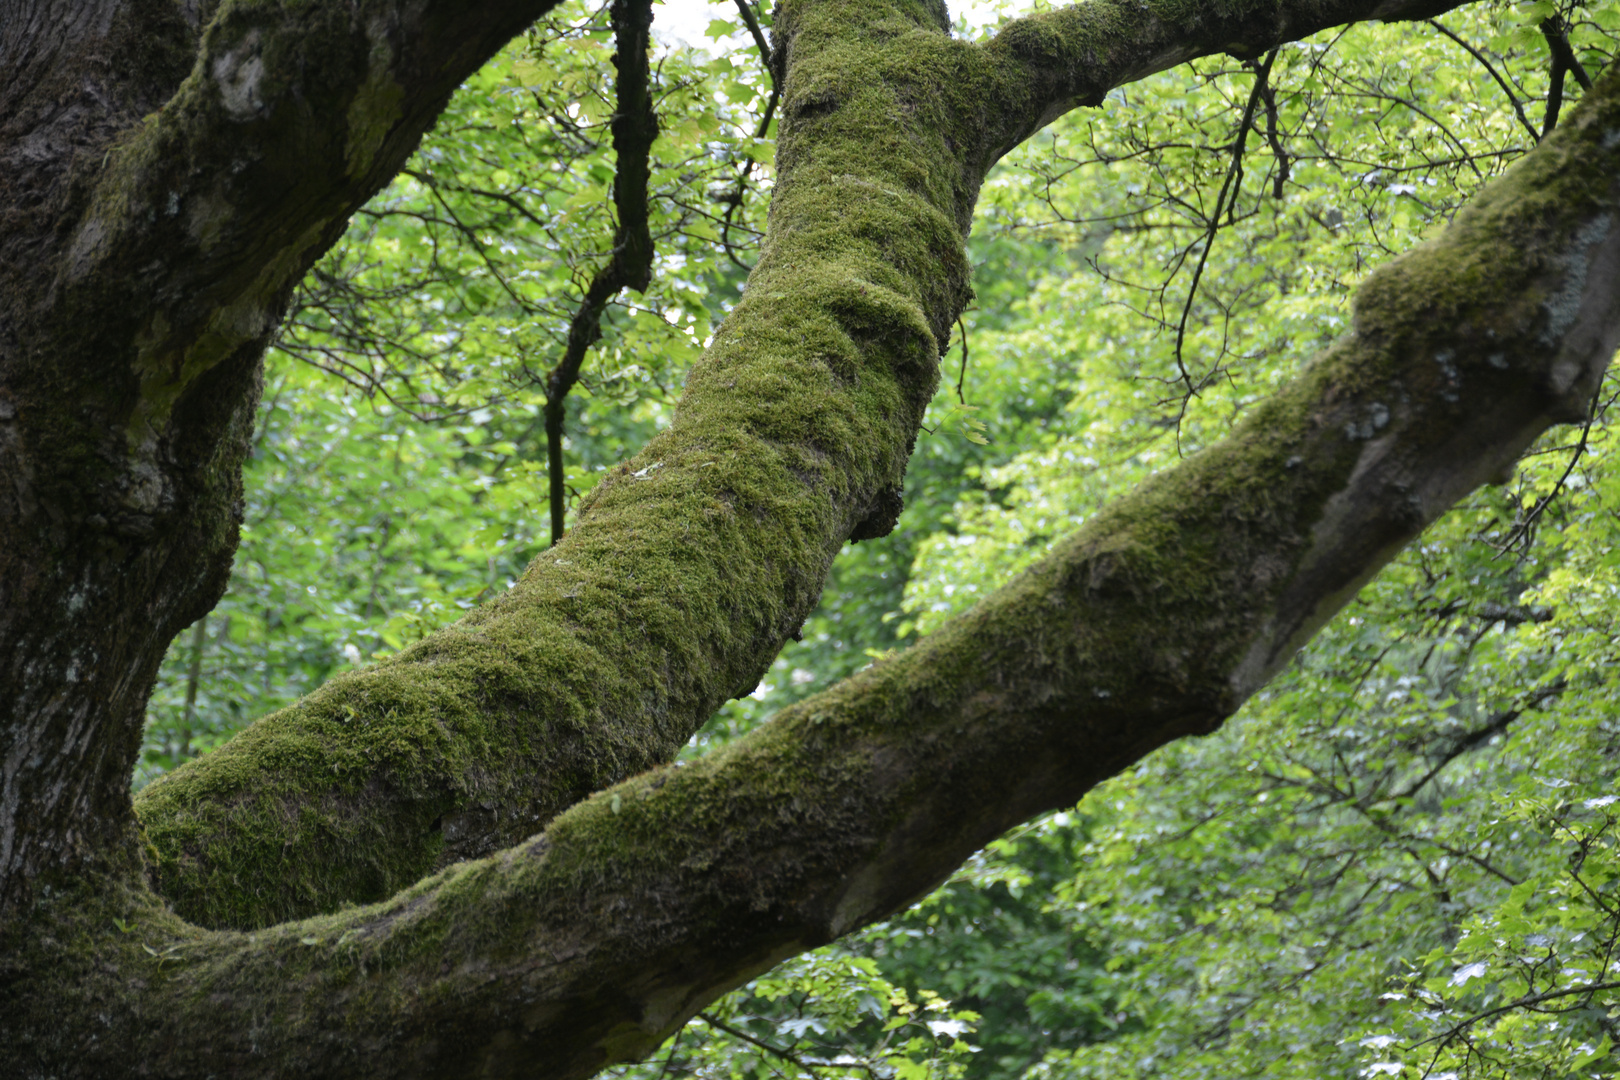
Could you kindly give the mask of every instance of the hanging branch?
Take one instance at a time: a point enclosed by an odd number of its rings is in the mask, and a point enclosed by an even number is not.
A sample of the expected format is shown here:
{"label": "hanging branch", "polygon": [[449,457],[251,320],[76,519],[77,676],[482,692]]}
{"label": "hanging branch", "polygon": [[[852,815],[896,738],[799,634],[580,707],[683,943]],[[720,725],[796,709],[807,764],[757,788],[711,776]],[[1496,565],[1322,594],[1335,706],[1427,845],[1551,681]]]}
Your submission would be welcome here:
{"label": "hanging branch", "polygon": [[196,711],[196,705],[200,684],[208,618],[205,616],[192,625],[191,654],[187,679],[180,739],[174,755],[177,764],[190,757]]}
{"label": "hanging branch", "polygon": [[[778,58],[769,45],[757,16],[748,0],[735,0],[736,5],[759,51],[764,69],[771,82],[771,92],[754,138],[762,139],[767,135],[780,97],[781,81],[777,69]],[[725,207],[721,228],[722,246],[730,260],[746,273],[753,269],[737,258],[729,237],[734,215],[743,203],[751,173],[757,163],[751,153],[746,154],[733,188],[720,198]]]}
{"label": "hanging branch", "polygon": [[1594,424],[1605,417],[1608,411],[1620,398],[1620,393],[1604,398],[1600,396],[1593,399],[1579,436],[1574,444],[1568,447],[1552,448],[1547,451],[1566,449],[1573,451],[1566,467],[1550,491],[1537,499],[1535,504],[1516,526],[1505,541],[1497,547],[1498,555],[1507,554],[1521,540],[1527,539],[1541,516],[1564,492],[1572,475],[1583,455],[1591,451],[1591,435]]}
{"label": "hanging branch", "polygon": [[765,38],[761,25],[750,3],[746,0],[735,0],[735,4],[753,39],[768,73],[772,76],[773,88],[776,81],[774,76],[773,53]]}
{"label": "hanging branch", "polygon": [[566,396],[578,381],[587,350],[601,338],[601,319],[607,303],[624,287],[644,292],[650,283],[654,248],[650,233],[648,200],[650,148],[659,130],[650,92],[649,48],[652,0],[614,0],[609,10],[616,45],[613,62],[617,70],[617,106],[610,128],[616,159],[613,195],[618,222],[610,258],[592,279],[570,323],[564,355],[544,381],[552,545],[560,539],[564,531],[566,496],[562,442],[564,431]]}
{"label": "hanging branch", "polygon": [[[1248,135],[1254,124],[1255,114],[1279,51],[1273,48],[1257,68],[1255,80],[1245,107],[1233,145],[1231,164],[1218,194],[1214,210],[1209,219],[1204,241],[1178,324],[1174,348],[1174,358],[1187,392],[1183,399],[1182,411],[1184,416],[1189,399],[1196,396],[1207,383],[1207,379],[1195,382],[1186,365],[1183,352],[1187,325],[1202,275],[1218,231],[1221,215],[1225,212],[1230,218],[1235,211],[1242,182],[1242,163]],[[1179,421],[1178,417],[1178,448],[1179,444]]]}
{"label": "hanging branch", "polygon": [[958,314],[957,323],[960,331],[962,356],[956,388],[956,392],[960,403],[965,405],[964,386],[966,369],[968,365],[969,353],[968,333],[962,316]]}
{"label": "hanging branch", "polygon": [[1591,79],[1575,55],[1567,37],[1567,25],[1560,17],[1554,16],[1542,21],[1539,28],[1548,42],[1552,58],[1548,94],[1541,137],[1545,138],[1556,126],[1562,104],[1565,79],[1567,74],[1573,74],[1583,90],[1591,89]]}
{"label": "hanging branch", "polygon": [[1273,187],[1273,198],[1283,199],[1285,185],[1290,177],[1290,156],[1281,142],[1280,123],[1275,89],[1266,78],[1257,82],[1266,113],[1266,138],[1277,164]]}

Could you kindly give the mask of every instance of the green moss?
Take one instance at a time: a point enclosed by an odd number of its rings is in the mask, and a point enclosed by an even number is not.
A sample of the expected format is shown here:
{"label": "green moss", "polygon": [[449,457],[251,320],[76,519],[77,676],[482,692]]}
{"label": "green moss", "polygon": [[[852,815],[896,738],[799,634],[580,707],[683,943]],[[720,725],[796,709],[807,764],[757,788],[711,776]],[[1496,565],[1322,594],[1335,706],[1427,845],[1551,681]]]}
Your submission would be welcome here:
{"label": "green moss", "polygon": [[[770,236],[745,296],[691,376],[673,427],[595,489],[566,542],[537,559],[514,591],[380,666],[343,677],[214,754],[142,792],[138,809],[159,854],[155,878],[184,914],[208,925],[255,926],[387,896],[440,864],[514,844],[595,790],[668,760],[724,699],[748,692],[815,602],[828,563],[849,534],[881,526],[937,375],[937,354],[970,291],[962,237],[1003,118],[983,104],[1005,77],[1011,37],[985,50],[949,40],[933,5],[824,2],[784,4],[778,18],[789,61]],[[1018,588],[1093,595],[1109,615],[1063,641],[1031,614],[1009,630],[1066,657],[1087,650],[1101,659],[1096,684],[1123,701],[1184,693],[1211,717],[1226,709],[1231,690],[1212,672],[1230,669],[1289,571],[1309,551],[1309,528],[1357,462],[1373,417],[1399,411],[1392,379],[1415,395],[1435,389],[1438,368],[1401,329],[1447,325],[1501,269],[1478,251],[1523,236],[1489,225],[1490,201],[1438,246],[1373,277],[1357,310],[1361,337],[1324,356],[1297,386],[1256,411],[1232,441],[1149,483],[1062,546],[1063,559]],[[1020,31],[1070,57],[1113,34],[1114,7],[1089,5],[1081,16],[1042,16]],[[1502,195],[1524,221],[1568,200],[1545,193],[1542,173]],[[1202,667],[1162,643],[1214,627],[1232,628]],[[1159,672],[1134,689],[1117,677],[1145,649]]]}
{"label": "green moss", "polygon": [[724,699],[747,693],[815,603],[829,562],[852,532],[881,530],[937,374],[937,355],[969,293],[963,238],[979,176],[944,136],[972,100],[970,49],[945,37],[939,5],[827,3],[785,8],[777,28],[792,40],[770,236],[746,295],[692,374],[672,428],[595,489],[567,540],[535,561],[514,591],[393,659],[333,683],[140,794],[137,808],[158,855],[154,878],[183,914],[207,925],[254,926],[388,896],[444,862],[512,845],[594,790],[670,759]]}

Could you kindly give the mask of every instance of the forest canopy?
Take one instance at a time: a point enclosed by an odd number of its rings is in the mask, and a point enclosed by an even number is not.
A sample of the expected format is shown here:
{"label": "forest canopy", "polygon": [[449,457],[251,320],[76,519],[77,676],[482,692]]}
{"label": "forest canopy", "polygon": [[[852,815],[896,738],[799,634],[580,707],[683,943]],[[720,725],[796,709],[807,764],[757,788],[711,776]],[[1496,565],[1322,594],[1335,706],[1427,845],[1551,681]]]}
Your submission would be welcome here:
{"label": "forest canopy", "polygon": [[[625,1077],[1145,1078],[1358,1076],[1548,1078],[1614,1076],[1620,1025],[1620,886],[1616,619],[1620,612],[1620,475],[1606,423],[1616,394],[1607,380],[1586,421],[1552,429],[1498,485],[1478,489],[1393,561],[1220,732],[1167,746],[1062,810],[1005,835],[909,911],[790,962],[712,1005]],[[1620,48],[1620,7],[1545,1],[1468,5],[1432,20],[1343,27],[1248,58],[1207,57],[1124,87],[1054,123],[1008,155],[986,181],[968,247],[975,299],[955,328],[909,469],[896,530],[844,549],[815,610],[754,691],[731,702],[689,742],[690,758],[724,746],[791,704],[908,646],[1045,554],[1110,500],[1215,441],[1348,327],[1352,291],[1371,269],[1437,234],[1466,202],[1558,126]],[[620,243],[609,8],[570,2],[538,22],[463,86],[401,174],[358,212],[341,240],[303,281],[270,356],[247,472],[244,534],[224,600],[171,646],[150,703],[138,788],[345,670],[395,653],[512,584],[549,541],[548,385],[592,285]],[[738,302],[758,253],[771,194],[779,88],[768,57],[771,10],[741,2],[715,14],[702,47],[656,44],[645,212],[653,253],[645,289],[615,289],[564,408],[561,484],[570,515],[617,463],[668,424],[687,371]],[[995,30],[958,22],[963,38]]]}

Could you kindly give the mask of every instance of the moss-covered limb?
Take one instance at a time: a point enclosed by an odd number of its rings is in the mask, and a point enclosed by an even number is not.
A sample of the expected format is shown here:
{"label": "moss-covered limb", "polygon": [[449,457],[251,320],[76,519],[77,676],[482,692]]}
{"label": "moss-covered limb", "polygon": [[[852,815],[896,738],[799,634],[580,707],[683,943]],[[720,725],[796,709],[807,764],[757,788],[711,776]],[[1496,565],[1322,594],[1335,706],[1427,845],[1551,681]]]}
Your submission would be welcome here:
{"label": "moss-covered limb", "polygon": [[1432,18],[1471,0],[1091,0],[1009,22],[985,48],[1001,75],[993,106],[1001,123],[984,150],[991,162],[1058,117],[1077,106],[1099,106],[1108,90],[1202,56],[1227,53],[1251,59],[1280,44],[1300,40],[1325,29],[1373,19],[1388,21]]}
{"label": "moss-covered limb", "polygon": [[0,1044],[19,1048],[22,1076],[457,1076],[578,1078],[649,1050],[714,997],[776,961],[890,913],[937,882],[989,838],[1033,813],[1062,804],[1169,738],[1210,730],[1378,565],[1452,501],[1505,465],[1548,424],[1581,415],[1620,338],[1620,69],[1600,82],[1571,120],[1472,203],[1443,236],[1373,275],[1359,293],[1354,328],[1223,441],[1099,514],[1034,568],[917,647],[787,711],[748,738],[694,764],[646,772],[567,810],[538,837],[479,861],[456,865],[382,903],[249,934],[191,929],[143,891],[85,882],[67,895],[46,894],[0,948],[14,960],[0,998]]}
{"label": "moss-covered limb", "polygon": [[516,842],[592,791],[669,759],[725,699],[748,692],[815,603],[830,561],[848,538],[880,535],[893,525],[906,458],[937,378],[938,352],[969,292],[963,240],[975,186],[946,135],[972,90],[941,91],[971,47],[949,42],[939,8],[855,0],[823,0],[786,7],[777,28],[790,58],[769,237],[746,294],[692,374],[671,429],[597,487],[564,541],[534,563],[514,591],[388,662],[344,677],[141,793],[137,809],[154,846],[157,884],[188,918],[212,926],[258,926],[389,895],[444,862],[481,855]]}

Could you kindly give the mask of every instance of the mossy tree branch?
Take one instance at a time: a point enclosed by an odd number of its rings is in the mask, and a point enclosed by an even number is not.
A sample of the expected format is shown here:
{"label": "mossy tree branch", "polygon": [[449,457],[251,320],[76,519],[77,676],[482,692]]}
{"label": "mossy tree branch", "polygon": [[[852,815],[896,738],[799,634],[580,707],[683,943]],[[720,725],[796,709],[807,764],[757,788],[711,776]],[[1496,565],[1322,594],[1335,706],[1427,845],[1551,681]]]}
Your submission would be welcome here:
{"label": "mossy tree branch", "polygon": [[[770,238],[746,293],[691,376],[672,427],[596,487],[564,540],[535,562],[512,592],[384,663],[334,679],[319,691],[141,792],[137,808],[157,853],[157,882],[183,914],[206,925],[257,926],[390,895],[436,867],[514,844],[592,791],[669,760],[725,699],[748,693],[815,604],[831,559],[848,539],[881,535],[894,525],[905,462],[937,377],[937,358],[969,290],[963,239],[978,183],[943,134],[971,121],[974,87],[936,93],[948,70],[920,79],[916,60],[977,54],[945,35],[942,9],[824,0],[778,16],[779,40],[800,42],[788,74]],[[838,79],[838,107],[825,107],[820,86]]]}
{"label": "mossy tree branch", "polygon": [[[910,1],[800,0],[777,9],[772,57],[783,81],[776,182],[767,242],[744,298],[691,376],[673,426],[596,488],[563,541],[535,562],[512,593],[385,662],[343,677],[143,791],[137,808],[157,853],[157,886],[187,917],[209,926],[254,927],[386,897],[435,868],[514,845],[591,792],[669,760],[727,698],[748,693],[817,600],[829,563],[846,540],[880,536],[894,525],[902,475],[953,324],[969,297],[964,242],[983,175],[1009,139],[1074,90],[1056,74],[1074,68],[1117,82],[1167,65],[1167,58],[1320,29],[1329,17],[1352,18],[1396,10],[1340,0],[1266,6],[1236,23],[1223,5],[1189,5],[1131,24],[1113,0],[1019,23],[984,47],[950,39],[943,5]],[[1051,37],[1071,53],[1060,62],[1041,50]]]}
{"label": "mossy tree branch", "polygon": [[1460,6],[1467,0],[1240,0],[1230,3],[1190,2],[1186,0],[1092,0],[1009,22],[993,39],[988,50],[1001,72],[993,107],[1001,121],[982,148],[987,165],[1072,108],[1100,106],[1109,90],[1203,56],[1227,53],[1250,61],[1279,46],[1333,27],[1369,20],[1395,21],[1428,19]]}
{"label": "mossy tree branch", "polygon": [[[482,860],[455,866],[381,904],[250,934],[189,928],[140,892],[95,891],[42,902],[43,932],[21,952],[44,981],[69,960],[101,1036],[59,1059],[100,1078],[129,1075],[132,1061],[169,1076],[341,1075],[363,1062],[369,1075],[577,1078],[646,1052],[717,996],[784,957],[887,915],[935,884],[992,836],[1044,809],[1069,804],[1091,785],[1173,738],[1212,730],[1402,545],[1466,492],[1503,471],[1541,430],[1582,417],[1620,338],[1620,74],[1610,71],[1561,128],[1472,202],[1440,237],[1373,274],[1357,293],[1353,327],[1222,441],[1104,510],[1035,567],[918,646],[792,708],[744,740],[694,764],[646,773],[569,809],[536,838]],[[0,1016],[34,1017],[49,998],[33,997]],[[95,932],[116,916],[131,932]],[[99,954],[61,943],[99,940]]]}

